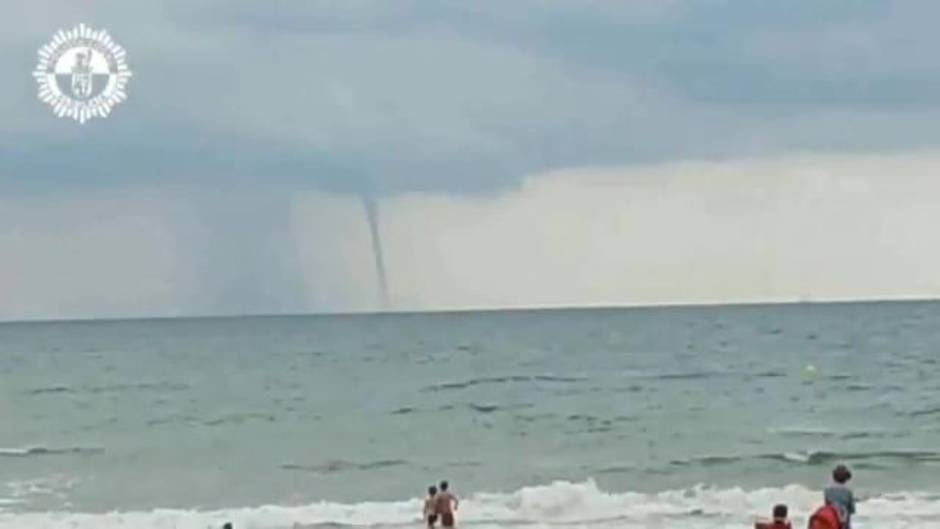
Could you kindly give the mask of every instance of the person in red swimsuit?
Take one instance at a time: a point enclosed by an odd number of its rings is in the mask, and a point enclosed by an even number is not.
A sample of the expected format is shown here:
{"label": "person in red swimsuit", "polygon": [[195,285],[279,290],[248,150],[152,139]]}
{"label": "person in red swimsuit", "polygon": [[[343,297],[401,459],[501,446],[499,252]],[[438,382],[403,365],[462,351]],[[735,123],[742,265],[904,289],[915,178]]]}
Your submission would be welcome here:
{"label": "person in red swimsuit", "polygon": [[772,514],[772,521],[767,521],[757,522],[755,525],[755,529],[792,529],[791,524],[788,519],[788,509],[786,505],[779,504],[774,506]]}
{"label": "person in red swimsuit", "polygon": [[839,514],[835,507],[831,505],[823,505],[811,515],[808,525],[808,529],[843,529]]}
{"label": "person in red swimsuit", "polygon": [[455,519],[454,512],[458,507],[459,501],[456,496],[449,491],[447,481],[442,481],[439,486],[439,491],[435,498],[435,513],[439,516],[442,527],[447,528],[453,528],[455,525]]}

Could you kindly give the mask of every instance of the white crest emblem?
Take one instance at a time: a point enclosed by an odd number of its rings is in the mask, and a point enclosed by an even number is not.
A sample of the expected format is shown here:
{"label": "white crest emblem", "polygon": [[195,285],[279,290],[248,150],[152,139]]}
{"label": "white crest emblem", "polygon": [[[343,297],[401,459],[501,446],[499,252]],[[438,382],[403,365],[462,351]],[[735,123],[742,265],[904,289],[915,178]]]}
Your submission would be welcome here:
{"label": "white crest emblem", "polygon": [[114,106],[126,99],[126,89],[128,81],[132,74],[126,63],[126,54],[122,47],[115,43],[106,31],[93,29],[82,24],[68,31],[60,30],[49,43],[38,50],[39,62],[33,74],[39,84],[39,99],[50,105],[58,117],[70,117],[82,124],[94,117],[107,117]]}

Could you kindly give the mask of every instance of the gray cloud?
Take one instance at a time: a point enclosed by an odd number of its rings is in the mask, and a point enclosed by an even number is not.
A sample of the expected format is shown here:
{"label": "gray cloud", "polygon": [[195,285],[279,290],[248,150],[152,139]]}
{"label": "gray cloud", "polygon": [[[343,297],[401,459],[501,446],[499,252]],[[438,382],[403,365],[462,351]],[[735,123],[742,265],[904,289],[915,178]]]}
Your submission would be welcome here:
{"label": "gray cloud", "polygon": [[177,210],[184,213],[172,220],[173,238],[182,255],[189,257],[182,280],[182,285],[188,293],[184,303],[187,308],[200,314],[295,313],[326,309],[316,303],[316,292],[308,292],[293,231],[290,195],[279,189],[261,191],[253,188],[228,190],[223,194],[191,191],[179,198]]}
{"label": "gray cloud", "polygon": [[[102,181],[134,183],[198,177],[210,179],[276,178],[328,189],[387,193],[414,190],[472,192],[512,187],[526,174],[565,166],[619,164],[693,157],[730,157],[793,150],[891,149],[913,143],[935,145],[940,133],[910,109],[934,110],[939,76],[926,51],[936,42],[922,22],[940,9],[922,1],[900,7],[867,1],[847,6],[806,1],[781,5],[710,1],[609,3],[536,0],[509,3],[412,0],[404,2],[236,2],[169,2],[157,7],[105,1],[93,4],[102,21],[130,52],[135,73],[130,98],[108,123],[96,123],[77,134],[73,125],[56,121],[36,101],[28,82],[13,91],[12,127],[3,137],[0,176],[8,185],[28,177],[32,185],[80,186]],[[25,68],[43,31],[36,11],[23,31],[4,23],[16,62]],[[858,121],[879,123],[876,130],[845,126]]]}
{"label": "gray cloud", "polygon": [[[836,3],[805,0],[783,3],[722,0],[524,0],[280,1],[220,0],[158,2],[36,0],[18,3],[11,16],[0,18],[0,63],[6,65],[0,92],[0,192],[7,198],[31,195],[61,196],[126,188],[173,188],[180,213],[170,225],[194,305],[201,311],[320,309],[316,285],[302,284],[288,198],[308,189],[334,191],[381,203],[412,191],[457,195],[494,194],[515,190],[532,174],[579,166],[622,166],[693,158],[723,160],[804,151],[829,152],[879,152],[936,148],[940,135],[940,73],[931,52],[940,44],[932,26],[940,7],[929,1]],[[36,50],[58,29],[80,22],[106,28],[127,49],[134,73],[129,98],[110,118],[81,126],[56,118],[36,98],[32,71]]]}

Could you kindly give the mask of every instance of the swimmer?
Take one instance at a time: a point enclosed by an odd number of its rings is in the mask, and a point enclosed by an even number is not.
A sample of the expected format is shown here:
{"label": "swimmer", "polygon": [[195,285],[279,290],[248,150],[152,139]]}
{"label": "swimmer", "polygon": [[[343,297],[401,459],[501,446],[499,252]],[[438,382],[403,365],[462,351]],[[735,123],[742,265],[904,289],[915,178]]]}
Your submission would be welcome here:
{"label": "swimmer", "polygon": [[788,509],[786,505],[780,504],[774,506],[772,514],[772,521],[768,522],[759,522],[755,524],[755,529],[791,529],[791,524],[788,518]]}
{"label": "swimmer", "polygon": [[435,512],[440,518],[442,527],[447,528],[453,528],[455,525],[455,518],[454,513],[458,508],[459,501],[455,495],[448,490],[449,486],[447,481],[442,481],[439,486],[439,491],[435,497],[434,503],[435,505]]}
{"label": "swimmer", "polygon": [[433,529],[437,521],[437,514],[435,502],[436,501],[437,489],[434,485],[428,488],[428,496],[425,501],[424,506],[423,515],[429,529]]}

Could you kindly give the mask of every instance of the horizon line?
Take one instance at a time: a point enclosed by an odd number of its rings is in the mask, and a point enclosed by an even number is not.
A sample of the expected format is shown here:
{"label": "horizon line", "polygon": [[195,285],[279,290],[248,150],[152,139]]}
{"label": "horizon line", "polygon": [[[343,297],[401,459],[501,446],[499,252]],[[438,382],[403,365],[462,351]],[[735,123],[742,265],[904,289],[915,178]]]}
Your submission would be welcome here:
{"label": "horizon line", "polygon": [[350,310],[272,313],[236,313],[160,315],[147,316],[61,317],[0,320],[0,325],[64,323],[103,323],[190,320],[208,320],[254,318],[392,316],[435,315],[513,312],[546,312],[608,310],[629,310],[699,308],[703,309],[724,307],[733,308],[812,305],[855,305],[889,303],[940,303],[940,297],[926,296],[897,296],[881,298],[840,298],[757,300],[663,302],[645,303],[558,305],[510,305],[502,307],[483,306],[475,307],[450,307],[423,309],[394,308],[383,310]]}

